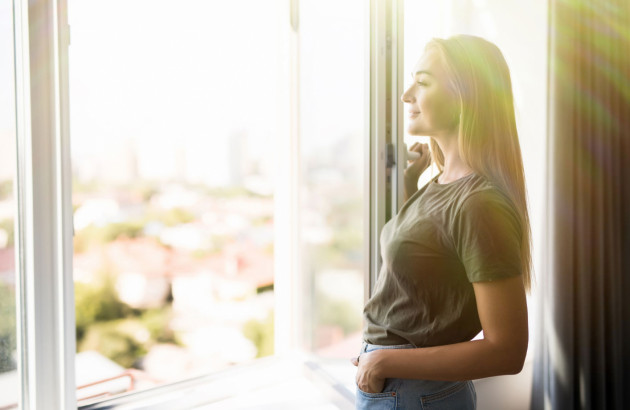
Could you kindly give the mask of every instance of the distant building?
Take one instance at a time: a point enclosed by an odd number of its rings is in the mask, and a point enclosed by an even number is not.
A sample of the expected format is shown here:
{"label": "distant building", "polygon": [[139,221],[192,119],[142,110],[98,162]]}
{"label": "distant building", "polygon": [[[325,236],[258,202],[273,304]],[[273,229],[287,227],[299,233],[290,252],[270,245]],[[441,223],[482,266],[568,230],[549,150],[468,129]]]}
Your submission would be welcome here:
{"label": "distant building", "polygon": [[225,246],[222,252],[202,257],[195,257],[189,252],[168,248],[151,238],[122,238],[105,245],[102,249],[90,249],[83,253],[76,254],[74,258],[75,280],[90,282],[105,268],[116,276],[116,288],[122,301],[136,308],[148,308],[163,306],[172,294],[174,308],[180,305],[210,308],[213,302],[224,300],[241,300],[256,294],[257,289],[268,287],[273,284],[273,256],[251,243],[232,243]]}

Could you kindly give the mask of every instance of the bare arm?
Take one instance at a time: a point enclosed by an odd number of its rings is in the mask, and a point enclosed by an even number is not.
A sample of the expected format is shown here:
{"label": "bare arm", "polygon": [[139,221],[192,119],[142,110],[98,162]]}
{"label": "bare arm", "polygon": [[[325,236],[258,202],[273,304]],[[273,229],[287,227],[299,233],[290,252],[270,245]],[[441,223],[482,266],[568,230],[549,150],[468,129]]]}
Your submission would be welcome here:
{"label": "bare arm", "polygon": [[483,339],[436,347],[409,349],[389,349],[377,350],[361,355],[358,363],[357,382],[360,389],[367,392],[381,392],[385,378],[398,378],[440,380],[469,380],[505,374],[515,374],[521,371],[527,350],[528,338],[528,325],[526,299],[522,278],[520,276],[489,282],[479,282],[473,284],[479,315],[484,335]]}

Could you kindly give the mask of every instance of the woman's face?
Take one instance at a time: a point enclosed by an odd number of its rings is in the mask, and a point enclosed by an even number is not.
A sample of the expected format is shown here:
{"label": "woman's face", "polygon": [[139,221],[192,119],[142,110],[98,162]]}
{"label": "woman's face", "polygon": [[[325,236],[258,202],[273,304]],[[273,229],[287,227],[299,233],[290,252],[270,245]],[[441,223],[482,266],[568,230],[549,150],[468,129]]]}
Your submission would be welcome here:
{"label": "woman's face", "polygon": [[413,82],[401,97],[402,101],[408,105],[409,125],[407,132],[411,135],[428,136],[434,137],[451,136],[456,133],[459,116],[459,106],[455,93],[449,85],[437,51],[428,50],[420,59],[414,67],[412,74]]}

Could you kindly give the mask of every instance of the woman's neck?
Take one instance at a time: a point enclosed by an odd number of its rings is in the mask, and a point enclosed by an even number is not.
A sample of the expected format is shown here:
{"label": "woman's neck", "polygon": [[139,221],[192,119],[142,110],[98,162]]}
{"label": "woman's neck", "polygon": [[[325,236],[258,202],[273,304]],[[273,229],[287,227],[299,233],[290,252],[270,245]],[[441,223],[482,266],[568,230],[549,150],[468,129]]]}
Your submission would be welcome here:
{"label": "woman's neck", "polygon": [[473,169],[468,166],[459,155],[459,149],[456,135],[455,137],[435,139],[444,155],[444,165],[443,170],[438,179],[439,184],[444,184],[452,182],[473,173]]}

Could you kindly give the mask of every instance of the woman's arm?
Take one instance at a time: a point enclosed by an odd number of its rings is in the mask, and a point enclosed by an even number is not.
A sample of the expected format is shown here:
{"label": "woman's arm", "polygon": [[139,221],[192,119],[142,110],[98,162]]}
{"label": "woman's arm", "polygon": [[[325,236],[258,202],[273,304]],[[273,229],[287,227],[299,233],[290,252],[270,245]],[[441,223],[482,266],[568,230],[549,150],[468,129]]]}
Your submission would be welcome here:
{"label": "woman's arm", "polygon": [[411,349],[380,349],[360,356],[360,360],[353,359],[353,364],[358,365],[357,382],[360,389],[366,392],[381,392],[386,378],[426,379],[431,380],[469,380],[505,374],[515,374],[521,371],[527,350],[528,340],[528,324],[526,298],[522,278],[519,276],[490,282],[477,282],[473,284],[478,311],[484,335],[483,339],[442,346]]}

